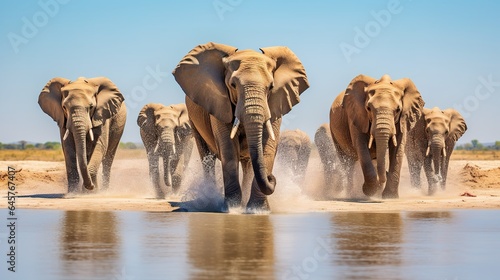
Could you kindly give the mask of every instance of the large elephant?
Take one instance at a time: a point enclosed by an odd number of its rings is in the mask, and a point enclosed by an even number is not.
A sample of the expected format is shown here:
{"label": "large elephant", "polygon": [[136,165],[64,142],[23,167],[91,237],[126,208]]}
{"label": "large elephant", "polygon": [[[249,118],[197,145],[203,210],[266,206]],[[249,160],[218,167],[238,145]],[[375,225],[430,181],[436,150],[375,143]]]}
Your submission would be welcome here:
{"label": "large elephant", "polygon": [[158,103],[149,103],[143,107],[138,116],[137,123],[140,128],[140,134],[148,155],[150,179],[156,192],[156,198],[164,198],[165,194],[160,184],[159,175],[159,156],[163,159],[164,182],[167,187],[172,187],[174,193],[178,191],[182,180],[184,171],[189,162],[191,156],[193,145],[191,123],[190,125],[187,109],[185,104],[178,104],[166,106]]}
{"label": "large elephant", "polygon": [[[379,80],[363,75],[358,75],[351,82],[344,92],[340,93],[333,102],[330,112],[330,127],[337,152],[343,164],[349,185],[352,186],[353,168],[355,161],[359,160],[364,177],[363,193],[368,196],[372,196],[382,190],[382,198],[399,198],[398,190],[401,166],[403,158],[407,132],[414,127],[422,112],[424,102],[414,83],[408,78],[393,80],[387,75],[382,76]],[[389,167],[387,172],[386,163],[386,155],[389,149]],[[376,159],[376,171],[371,159]]]}
{"label": "large elephant", "polygon": [[94,189],[97,184],[97,173],[102,162],[102,189],[108,189],[111,166],[125,126],[127,112],[123,96],[114,83],[106,77],[100,77],[88,79],[81,77],[74,81],[59,77],[50,80],[43,89],[39,96],[38,102],[42,110],[56,121],[60,130],[60,134],[66,166],[69,193],[79,191],[79,180],[81,175],[84,187],[89,190]]}
{"label": "large elephant", "polygon": [[323,184],[324,194],[330,197],[330,193],[335,195],[339,193],[342,189],[342,187],[339,169],[339,160],[336,153],[329,124],[324,122],[317,130],[315,134],[314,141],[317,148],[318,153],[320,157],[323,168],[324,186]]}
{"label": "large elephant", "polygon": [[[221,160],[225,200],[228,206],[237,206],[242,204],[242,194],[250,196],[246,208],[270,209],[266,197],[274,192],[276,181],[272,173],[282,116],[290,111],[300,100],[299,95],[309,87],[304,67],[292,51],[286,47],[274,47],[262,48],[261,53],[251,50],[237,51],[235,47],[214,43],[196,46],[183,58],[172,73],[186,95],[186,102],[195,138],[203,164],[205,176],[211,180],[215,180],[214,170],[215,157]],[[243,169],[242,188],[239,181],[239,165],[240,161]]]}
{"label": "large elephant", "polygon": [[428,193],[433,194],[436,190],[438,183],[444,190],[446,183],[449,161],[456,142],[465,132],[467,128],[465,121],[459,112],[453,109],[440,110],[437,106],[431,109],[424,108],[423,113],[412,130],[408,134],[407,139],[406,152],[409,168],[412,187],[421,188],[420,174],[423,166],[428,182]]}
{"label": "large elephant", "polygon": [[286,130],[281,133],[277,153],[277,163],[285,168],[285,169],[290,171],[293,176],[299,184],[303,183],[306,173],[310,155],[312,146],[309,136],[304,132],[298,129],[294,130]]}

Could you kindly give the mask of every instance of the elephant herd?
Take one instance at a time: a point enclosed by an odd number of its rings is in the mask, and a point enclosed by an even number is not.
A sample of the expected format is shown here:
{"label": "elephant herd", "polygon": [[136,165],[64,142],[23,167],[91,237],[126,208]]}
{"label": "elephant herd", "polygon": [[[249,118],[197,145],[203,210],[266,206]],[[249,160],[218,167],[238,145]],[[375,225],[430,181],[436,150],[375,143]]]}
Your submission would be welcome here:
{"label": "elephant herd", "polygon": [[[164,105],[157,103],[146,104],[139,113],[137,121],[148,158],[150,178],[158,199],[165,197],[160,178],[160,157],[163,162],[163,182],[175,192],[181,185],[183,172],[189,162],[194,143],[200,156],[204,179],[209,183],[215,183],[215,160],[220,160],[225,204],[229,207],[245,207],[249,209],[269,209],[267,197],[274,192],[277,178],[272,173],[276,158],[296,175],[300,182],[304,180],[312,145],[307,134],[298,130],[280,132],[282,119],[300,100],[300,96],[309,86],[305,70],[297,56],[287,46],[261,48],[260,52],[214,43],[208,43],[196,47],[183,57],[173,71],[173,76],[185,94],[185,104]],[[423,166],[428,180],[429,193],[433,193],[438,185],[445,187],[449,160],[455,144],[467,128],[463,117],[453,109],[425,108],[422,96],[410,79],[392,80],[387,74],[377,79],[360,74],[334,99],[330,112],[330,123],[321,125],[315,135],[314,140],[322,162],[326,188],[337,194],[344,189],[353,188],[353,171],[355,163],[359,161],[364,179],[362,189],[365,195],[370,196],[381,194],[383,198],[397,198],[401,166],[406,152],[413,186],[420,187],[420,174]],[[65,159],[69,192],[78,192],[81,180],[87,190],[96,188],[98,171],[102,163],[102,189],[109,187],[110,169],[124,128],[127,113],[124,98],[116,86],[107,78],[79,78],[74,81],[59,77],[50,80],[39,95],[39,106],[58,124]]]}

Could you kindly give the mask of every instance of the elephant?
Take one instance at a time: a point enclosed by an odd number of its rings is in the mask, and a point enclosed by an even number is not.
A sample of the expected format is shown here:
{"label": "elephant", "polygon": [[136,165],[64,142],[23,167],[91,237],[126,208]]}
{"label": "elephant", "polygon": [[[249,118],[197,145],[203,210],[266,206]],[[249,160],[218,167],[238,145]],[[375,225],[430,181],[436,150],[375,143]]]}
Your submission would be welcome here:
{"label": "elephant", "polygon": [[157,198],[164,198],[165,194],[162,189],[159,178],[159,157],[163,158],[164,183],[167,187],[171,187],[175,193],[179,190],[183,176],[184,171],[189,162],[194,144],[193,141],[191,125],[189,119],[187,109],[185,104],[178,104],[166,106],[158,103],[149,103],[144,106],[140,112],[137,119],[137,123],[140,128],[140,134],[146,150],[149,164],[149,173]]}
{"label": "elephant", "polygon": [[291,175],[296,178],[297,183],[302,183],[305,177],[310,155],[312,146],[309,136],[304,132],[298,129],[294,130],[286,130],[281,133],[277,151],[277,162],[291,172]]}
{"label": "elephant", "polygon": [[81,77],[74,81],[65,78],[57,77],[50,80],[40,93],[38,102],[42,110],[56,122],[59,128],[61,140],[65,161],[68,184],[68,192],[72,193],[80,190],[79,183],[81,175],[84,187],[88,190],[93,190],[97,185],[97,175],[99,167],[102,163],[102,190],[107,189],[109,185],[111,166],[125,126],[127,111],[123,95],[112,81],[105,77],[87,78]]}
{"label": "elephant", "polygon": [[440,110],[437,106],[431,109],[424,108],[422,116],[418,120],[414,128],[408,132],[407,143],[405,150],[409,166],[411,185],[416,188],[421,188],[420,175],[423,166],[428,182],[428,192],[430,195],[434,193],[438,184],[445,190],[449,161],[456,142],[467,130],[467,126],[464,119],[459,112],[453,109]]}
{"label": "elephant", "polygon": [[[398,192],[400,175],[403,158],[407,132],[413,128],[422,114],[424,102],[414,83],[408,78],[393,80],[386,74],[378,80],[365,75],[358,75],[350,83],[346,89],[338,95],[331,106],[330,115],[330,127],[334,144],[344,169],[348,185],[353,186],[353,165],[359,159],[363,174],[364,182],[362,187],[363,193],[367,196],[374,196],[382,191],[382,198],[399,198]],[[387,172],[386,165],[386,157],[387,149],[389,167]],[[376,171],[372,160],[376,160]]]}
{"label": "elephant", "polygon": [[[253,50],[238,50],[231,46],[211,42],[194,48],[181,60],[172,73],[186,95],[186,104],[193,127],[193,133],[203,165],[204,175],[209,180],[215,182],[215,158],[221,160],[225,204],[229,207],[246,206],[247,210],[258,209],[270,209],[267,198],[275,189],[276,179],[272,172],[278,142],[282,116],[289,112],[300,100],[299,95],[309,87],[305,70],[299,59],[289,48],[280,46],[261,48],[261,53]],[[241,187],[239,180],[239,165],[241,161],[243,176]],[[248,201],[243,201],[242,195],[249,196]]]}
{"label": "elephant", "polygon": [[[325,194],[329,193],[329,190],[333,190],[333,194],[338,194],[342,190],[340,182],[339,164],[339,160],[336,153],[331,133],[330,126],[328,123],[324,123],[317,129],[315,134],[314,141],[315,144],[322,163],[324,176],[324,188]],[[336,183],[336,185],[332,184]]]}

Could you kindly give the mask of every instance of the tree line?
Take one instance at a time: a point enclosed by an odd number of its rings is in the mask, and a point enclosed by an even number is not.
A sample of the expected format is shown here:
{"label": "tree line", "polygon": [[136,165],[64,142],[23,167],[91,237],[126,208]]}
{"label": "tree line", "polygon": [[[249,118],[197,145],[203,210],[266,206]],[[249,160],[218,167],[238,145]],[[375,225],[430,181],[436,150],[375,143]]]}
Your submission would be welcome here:
{"label": "tree line", "polygon": [[[62,149],[61,143],[59,142],[32,143],[23,140],[15,143],[0,143],[0,150],[58,150]],[[141,144],[130,142],[120,142],[119,147],[121,149],[140,149],[144,147],[141,142]]]}
{"label": "tree line", "polygon": [[487,145],[485,144],[480,143],[477,139],[473,139],[470,143],[467,143],[455,146],[455,150],[479,151],[500,150],[500,141],[496,141],[492,144]]}

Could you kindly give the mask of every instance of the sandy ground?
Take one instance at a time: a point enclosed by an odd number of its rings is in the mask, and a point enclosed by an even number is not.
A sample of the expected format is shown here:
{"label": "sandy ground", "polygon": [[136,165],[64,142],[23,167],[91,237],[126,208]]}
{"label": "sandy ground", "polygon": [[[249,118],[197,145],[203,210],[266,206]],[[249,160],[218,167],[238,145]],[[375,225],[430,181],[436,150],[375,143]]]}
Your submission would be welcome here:
{"label": "sandy ground", "polygon": [[[204,186],[200,176],[200,162],[196,158],[191,161],[179,195],[174,195],[169,190],[166,199],[155,199],[153,190],[149,182],[146,157],[135,159],[116,159],[112,171],[111,185],[109,190],[68,196],[66,184],[64,162],[25,161],[0,162],[0,209],[8,208],[7,192],[8,180],[7,171],[9,166],[18,169],[15,178],[17,196],[15,203],[15,208],[79,210],[127,210],[150,211],[174,211],[179,202],[188,200],[194,197],[219,197],[216,189]],[[422,190],[417,190],[410,187],[407,166],[403,166],[400,188],[400,198],[388,200],[364,197],[359,191],[354,194],[342,194],[342,198],[325,200],[320,161],[314,153],[308,165],[308,172],[304,183],[297,184],[290,175],[276,166],[274,172],[278,181],[275,193],[269,197],[272,213],[285,213],[331,211],[385,211],[461,209],[473,209],[500,208],[500,161],[451,161],[447,189],[438,191],[435,195],[429,196]],[[201,209],[210,210],[210,206],[203,204]],[[231,212],[238,213],[242,210],[232,209]]]}

